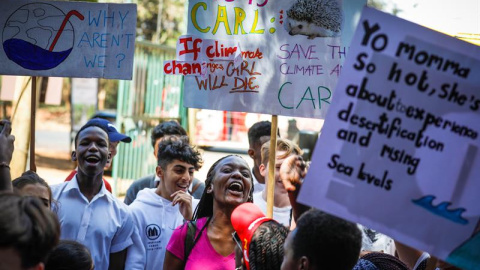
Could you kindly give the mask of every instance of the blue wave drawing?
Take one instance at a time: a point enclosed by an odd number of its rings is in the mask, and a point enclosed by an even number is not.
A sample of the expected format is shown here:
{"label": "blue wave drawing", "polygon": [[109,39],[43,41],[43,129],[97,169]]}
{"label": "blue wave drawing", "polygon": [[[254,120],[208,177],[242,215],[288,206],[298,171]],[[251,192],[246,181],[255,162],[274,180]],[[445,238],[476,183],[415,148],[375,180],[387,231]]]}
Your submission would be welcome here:
{"label": "blue wave drawing", "polygon": [[461,215],[465,210],[465,208],[460,208],[449,210],[448,207],[452,203],[448,202],[443,202],[434,207],[433,201],[436,197],[433,195],[428,195],[416,200],[412,200],[413,203],[437,215],[450,220],[456,223],[463,224],[463,225],[468,224],[468,220],[464,219]]}
{"label": "blue wave drawing", "polygon": [[51,51],[47,50],[23,40],[19,39],[12,38],[4,41],[3,46],[5,52],[8,58],[24,68],[31,70],[46,70],[51,69],[57,66],[65,60],[71,52],[73,48],[64,51],[56,52]]}

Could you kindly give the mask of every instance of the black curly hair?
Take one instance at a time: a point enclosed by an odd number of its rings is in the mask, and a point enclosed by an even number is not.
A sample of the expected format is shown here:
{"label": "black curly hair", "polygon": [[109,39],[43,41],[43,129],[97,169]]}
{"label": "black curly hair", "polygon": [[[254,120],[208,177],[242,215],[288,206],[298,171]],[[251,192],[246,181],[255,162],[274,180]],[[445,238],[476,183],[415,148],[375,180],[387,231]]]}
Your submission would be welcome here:
{"label": "black curly hair", "polygon": [[293,257],[297,259],[305,255],[314,267],[320,267],[326,269],[347,270],[351,270],[356,263],[358,259],[360,252],[362,240],[362,234],[356,224],[328,214],[315,209],[311,209],[303,214],[297,222],[296,233],[292,239]]}
{"label": "black curly hair", "polygon": [[155,147],[155,144],[158,139],[163,137],[167,135],[186,136],[187,134],[184,128],[177,122],[173,120],[169,121],[166,121],[154,127],[151,132],[151,141],[152,147],[156,148]]}
{"label": "black curly hair", "polygon": [[91,270],[93,265],[93,261],[89,249],[81,243],[71,240],[60,240],[60,242],[53,250],[50,254],[45,267],[46,269],[51,270]]}
{"label": "black curly hair", "polygon": [[[361,257],[360,259],[369,261],[370,262],[375,265],[378,269],[393,270],[407,270],[409,269],[407,265],[403,262],[397,258],[389,254],[378,252],[371,252]],[[362,269],[362,267],[355,267],[355,269]]]}
{"label": "black curly hair", "polygon": [[164,170],[166,170],[167,165],[171,163],[174,160],[179,160],[185,162],[194,166],[195,170],[200,169],[203,163],[200,153],[194,147],[190,145],[188,141],[188,137],[183,136],[181,137],[170,137],[163,140],[159,143],[157,155],[158,159],[158,165]]}
{"label": "black curly hair", "polygon": [[[235,155],[228,155],[223,157],[218,160],[212,165],[208,171],[205,182],[205,188],[201,198],[197,206],[193,215],[193,220],[197,220],[203,217],[211,217],[213,214],[213,194],[207,192],[209,186],[211,185],[215,175],[215,170],[217,166],[221,161],[225,159],[233,156],[238,157],[244,160],[241,156]],[[253,179],[254,178],[250,177],[252,182],[252,187],[247,202],[253,202]],[[251,173],[250,169],[249,171],[250,175]]]}
{"label": "black curly hair", "polygon": [[250,244],[249,253],[249,264],[251,270],[271,270],[280,269],[283,259],[284,253],[283,246],[286,238],[289,231],[288,228],[277,222],[278,221],[271,220],[260,225],[255,231]]}

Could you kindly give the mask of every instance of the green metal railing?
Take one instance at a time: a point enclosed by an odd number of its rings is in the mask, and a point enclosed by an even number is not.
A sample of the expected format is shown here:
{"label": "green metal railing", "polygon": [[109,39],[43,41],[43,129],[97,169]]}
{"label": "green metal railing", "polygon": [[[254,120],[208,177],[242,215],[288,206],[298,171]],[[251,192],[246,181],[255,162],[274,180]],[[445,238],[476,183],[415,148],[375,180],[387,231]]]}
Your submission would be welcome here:
{"label": "green metal railing", "polygon": [[187,109],[183,107],[183,77],[163,74],[163,61],[175,59],[175,48],[137,41],[135,50],[133,78],[131,81],[119,81],[116,123],[120,130],[132,138],[132,143],[120,143],[113,164],[112,176],[114,180],[114,194],[123,195],[132,181],[141,177],[155,172],[156,163],[150,138],[150,133],[153,127],[166,120],[177,120],[187,129]]}

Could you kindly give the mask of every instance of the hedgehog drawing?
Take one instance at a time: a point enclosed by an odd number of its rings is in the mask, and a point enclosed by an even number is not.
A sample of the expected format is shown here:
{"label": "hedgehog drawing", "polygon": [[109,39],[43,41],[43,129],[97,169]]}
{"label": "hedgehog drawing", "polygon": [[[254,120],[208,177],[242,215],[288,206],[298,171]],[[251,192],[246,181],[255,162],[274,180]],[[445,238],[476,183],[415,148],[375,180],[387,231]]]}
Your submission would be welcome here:
{"label": "hedgehog drawing", "polygon": [[338,0],[297,0],[287,11],[287,19],[284,25],[285,28],[290,35],[304,35],[311,39],[318,37],[335,37],[341,35],[342,17],[342,10]]}

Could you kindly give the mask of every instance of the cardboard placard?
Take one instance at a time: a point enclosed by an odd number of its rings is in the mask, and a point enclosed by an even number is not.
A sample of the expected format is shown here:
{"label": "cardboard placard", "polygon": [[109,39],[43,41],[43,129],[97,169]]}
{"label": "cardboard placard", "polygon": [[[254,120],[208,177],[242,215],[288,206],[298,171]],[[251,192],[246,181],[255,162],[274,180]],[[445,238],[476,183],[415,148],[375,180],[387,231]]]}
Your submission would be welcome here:
{"label": "cardboard placard", "polygon": [[355,33],[344,69],[313,156],[313,161],[299,197],[299,201],[377,230],[413,247],[426,251],[463,269],[480,269],[480,205],[479,201],[480,183],[479,135],[480,131],[480,62],[480,48],[473,45],[369,8],[365,8]]}
{"label": "cardboard placard", "polygon": [[[366,1],[350,0],[337,0],[309,1],[309,8],[304,7],[305,1],[262,0],[258,1],[210,1],[194,0],[189,2],[188,36],[181,37],[177,45],[177,59],[165,62],[164,69],[165,74],[185,74],[185,85],[184,106],[196,108],[235,111],[316,118],[323,118],[330,104],[332,95],[348,50],[348,45],[352,35],[360,10]],[[307,16],[314,21],[306,20]]]}
{"label": "cardboard placard", "polygon": [[0,49],[0,74],[61,77],[100,77],[112,79],[132,79],[133,59],[136,26],[136,4],[112,4],[98,3],[41,1],[33,2],[25,0],[3,0],[0,12],[0,25],[2,29],[2,49]]}

